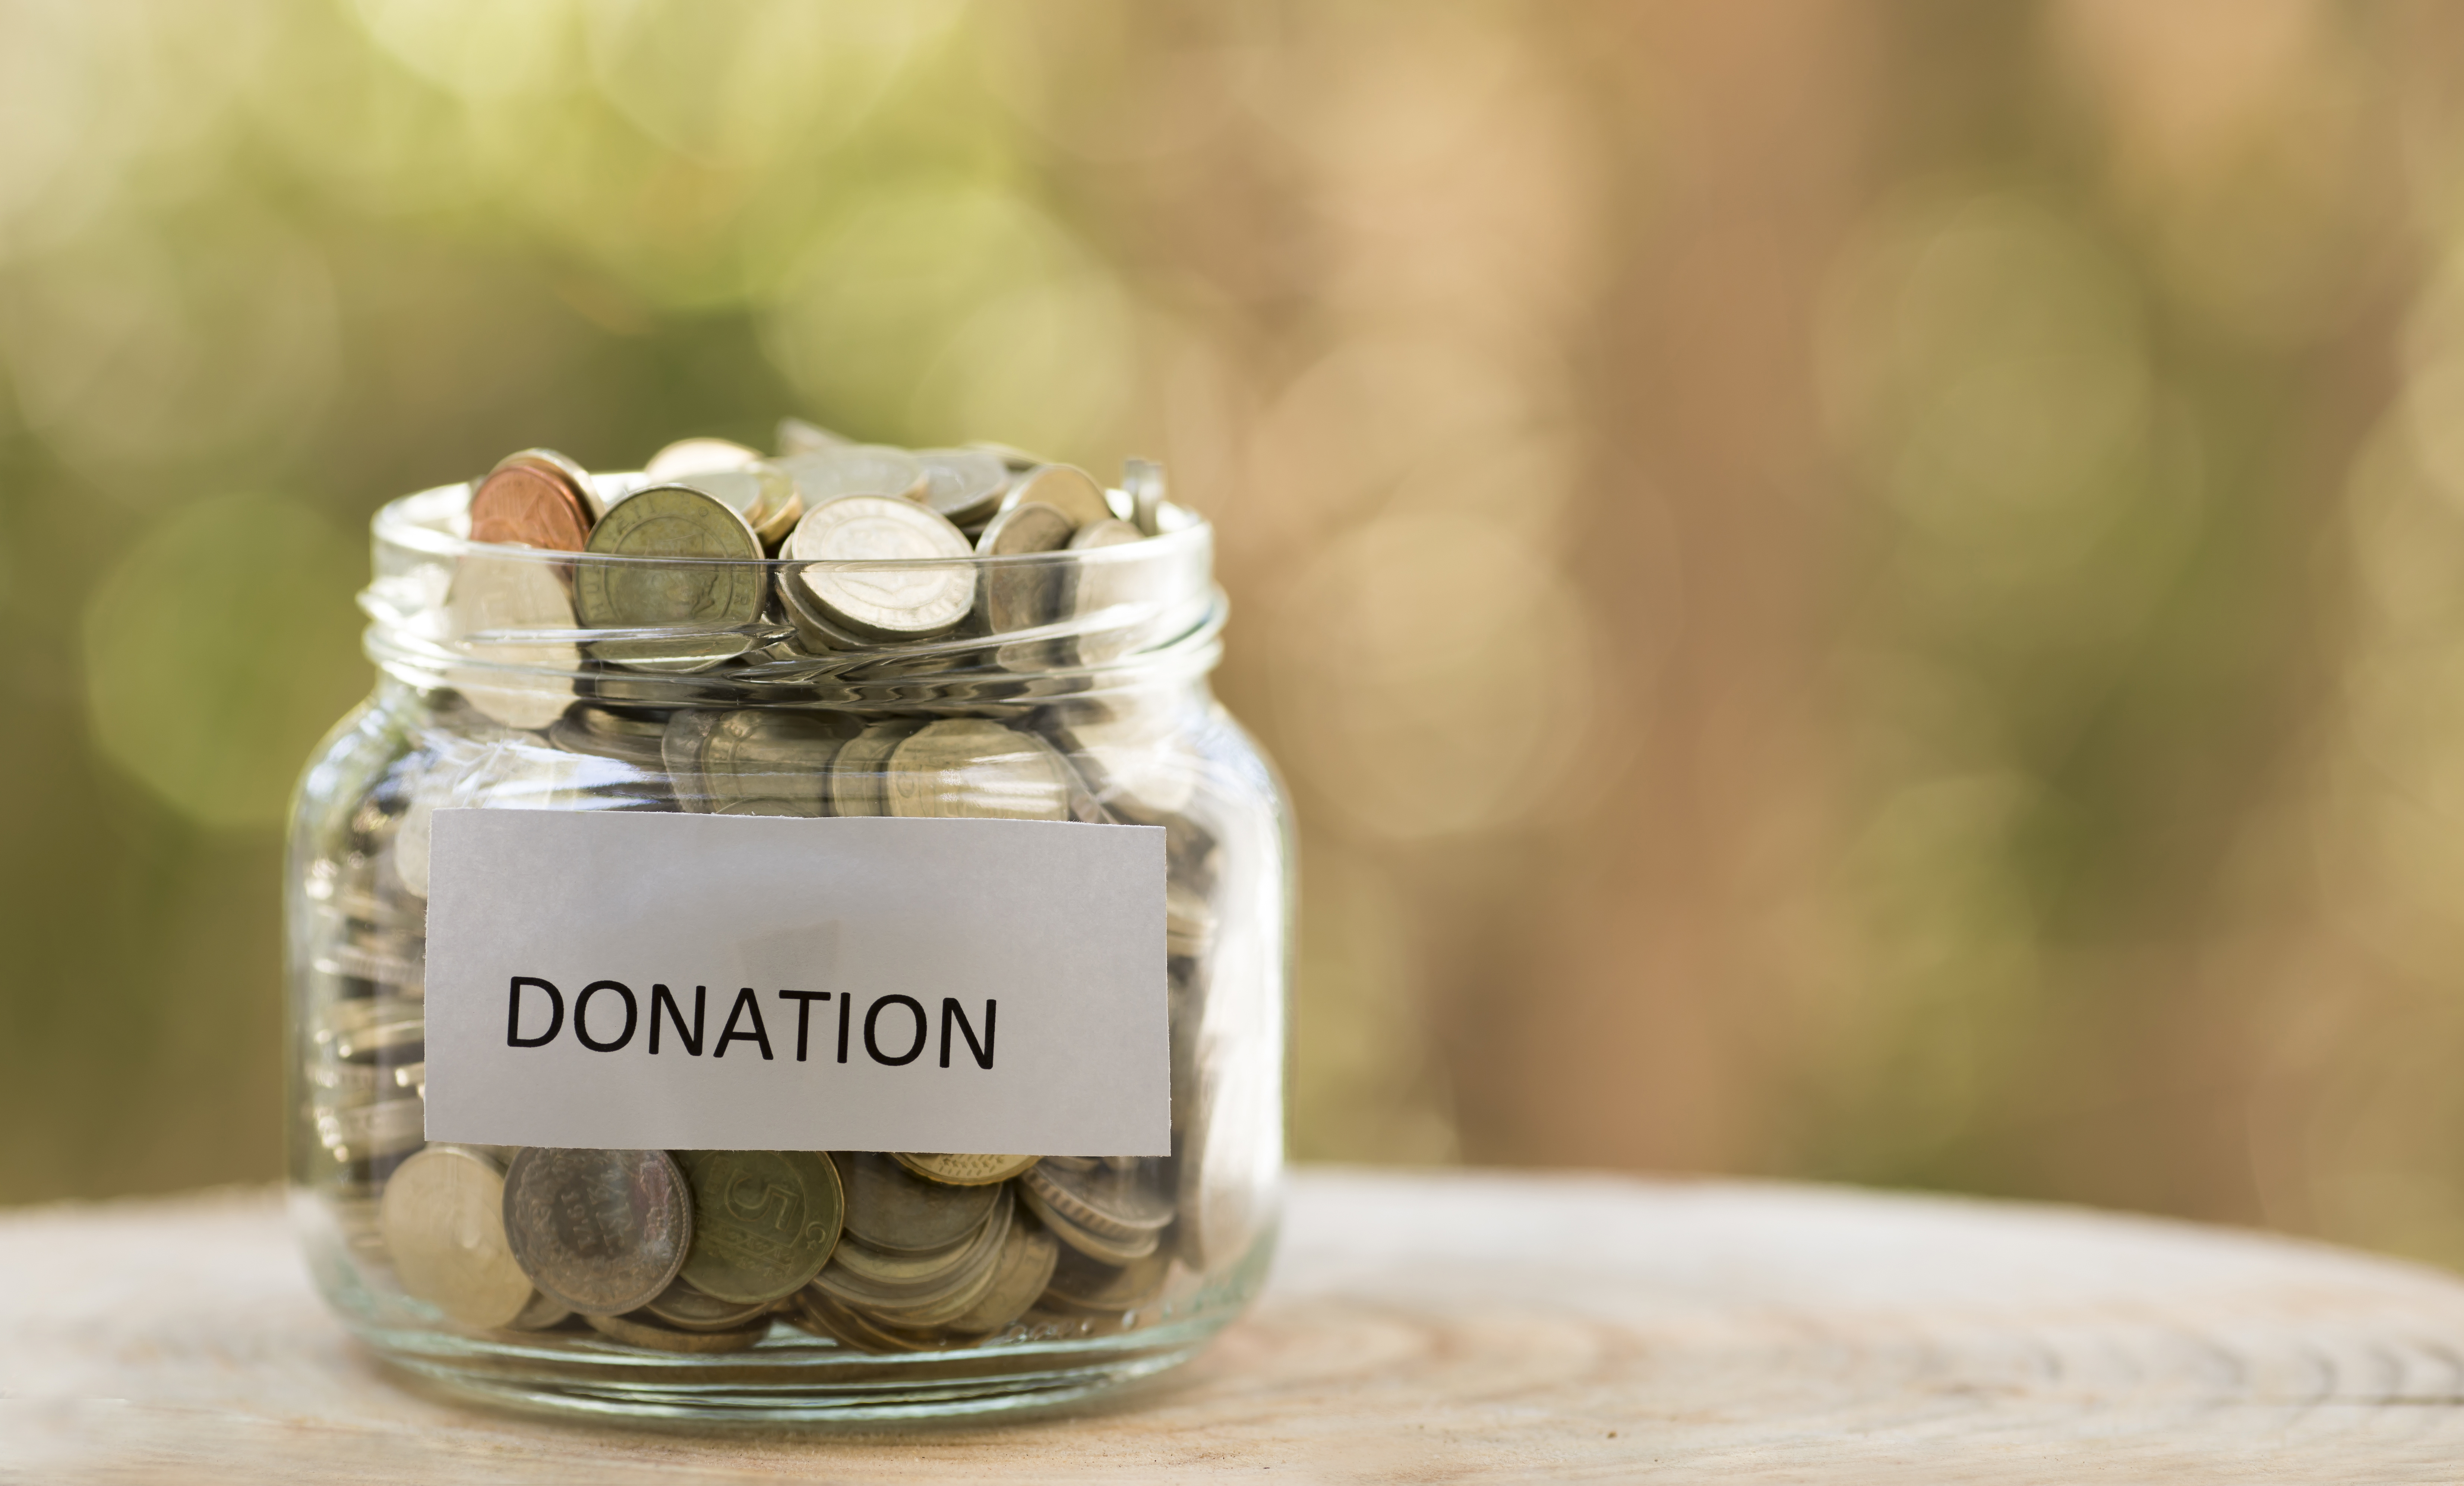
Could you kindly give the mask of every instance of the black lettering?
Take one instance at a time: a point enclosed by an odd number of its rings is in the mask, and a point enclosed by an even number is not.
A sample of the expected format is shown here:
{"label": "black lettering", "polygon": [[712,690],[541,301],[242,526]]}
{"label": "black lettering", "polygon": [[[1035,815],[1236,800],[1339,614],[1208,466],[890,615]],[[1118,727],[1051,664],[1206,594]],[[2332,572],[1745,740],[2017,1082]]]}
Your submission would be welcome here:
{"label": "black lettering", "polygon": [[815,993],[781,989],[777,994],[781,998],[796,1001],[799,1007],[797,1025],[796,1060],[802,1062],[806,1060],[807,1042],[810,1004],[815,1000],[828,1000],[832,994],[828,992]]}
{"label": "black lettering", "polygon": [[649,1050],[653,1056],[659,1052],[660,1029],[659,1014],[664,1008],[674,1026],[678,1038],[691,1056],[701,1056],[704,1032],[704,1016],[706,1008],[706,986],[696,986],[694,1017],[690,1032],[686,1029],[679,1006],[665,984],[653,984]]}
{"label": "black lettering", "polygon": [[941,1041],[939,1067],[950,1067],[952,1025],[954,1021],[979,1068],[990,1070],[994,1064],[994,1045],[996,1000],[988,999],[985,1005],[985,1024],[982,1043],[978,1043],[974,1031],[956,998],[944,997],[941,1010]]}
{"label": "black lettering", "polygon": [[[508,1047],[536,1047],[544,1045],[553,1040],[562,1026],[564,1010],[561,993],[551,982],[535,977],[514,976],[509,988]],[[545,992],[551,1002],[551,1016],[546,1031],[534,1038],[524,1038],[519,1033],[522,990],[526,986],[538,988]]]}
{"label": "black lettering", "polygon": [[[904,1065],[919,1057],[929,1039],[930,1024],[928,1016],[919,1002],[904,994],[892,994],[877,999],[869,1009],[864,1023],[864,1039],[867,1052],[877,1062],[891,1066]],[[914,1018],[914,1038],[909,1050],[901,1056],[888,1057],[881,1051],[876,1035],[878,1018],[885,1008],[893,1005],[905,1006]]]}
{"label": "black lettering", "polygon": [[[573,1010],[573,1023],[577,1038],[585,1047],[598,1052],[611,1052],[627,1046],[635,1032],[638,1020],[638,1008],[635,997],[627,985],[610,980],[603,980],[587,986],[577,997]],[[585,1028],[586,1008],[592,995],[604,990],[612,990],[622,997],[626,1010],[622,1033],[612,1040],[604,1042],[594,1039]]]}
{"label": "black lettering", "polygon": [[[729,1043],[733,1040],[744,1040],[756,1042],[764,1060],[772,1060],[773,1055],[754,991],[747,987],[741,989],[724,1025],[712,1056],[715,1059],[723,1057]],[[754,1029],[750,1032],[737,1031],[738,1019],[749,1012]]]}
{"label": "black lettering", "polygon": [[848,1062],[850,1020],[852,996],[843,994],[840,998],[836,1052],[836,1061],[843,1064]]}

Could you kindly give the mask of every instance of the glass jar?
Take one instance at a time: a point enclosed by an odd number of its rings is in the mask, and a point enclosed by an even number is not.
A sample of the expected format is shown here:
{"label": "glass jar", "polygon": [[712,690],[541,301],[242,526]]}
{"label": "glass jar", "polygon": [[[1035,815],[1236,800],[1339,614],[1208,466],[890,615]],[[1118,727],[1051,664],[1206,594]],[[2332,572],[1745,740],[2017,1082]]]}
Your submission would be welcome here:
{"label": "glass jar", "polygon": [[[1278,1205],[1291,873],[1288,812],[1269,763],[1208,690],[1224,614],[1204,521],[1166,505],[1147,538],[1095,549],[950,561],[699,562],[540,551],[468,540],[470,486],[397,499],[373,518],[374,579],[363,597],[378,685],[308,763],[296,806],[286,889],[292,1207],[317,1283],[345,1324],[385,1360],[452,1392],[547,1410],[692,1419],[885,1418],[969,1412],[1067,1399],[1183,1361],[1246,1304],[1268,1264]],[[1018,1158],[881,1152],[626,1151],[427,1143],[429,862],[440,809],[775,816],[978,816],[1162,827],[1164,939],[1155,963],[1168,989],[1171,1155]],[[691,1263],[650,1308],[576,1315],[571,1282],[541,1286],[508,1224],[507,1185],[595,1162],[604,1187],[703,1213],[691,1257],[704,1255],[715,1190],[753,1162],[803,1182],[807,1254],[834,1216],[823,1267],[786,1296],[692,1284]],[[813,610],[819,585],[891,590],[957,568],[974,587],[968,619],[932,641],[869,641]],[[765,594],[758,623],[582,627],[570,597],[587,585],[747,583]],[[898,763],[916,738],[942,740],[921,772]],[[605,994],[587,1013],[604,1040],[618,1013]]]}

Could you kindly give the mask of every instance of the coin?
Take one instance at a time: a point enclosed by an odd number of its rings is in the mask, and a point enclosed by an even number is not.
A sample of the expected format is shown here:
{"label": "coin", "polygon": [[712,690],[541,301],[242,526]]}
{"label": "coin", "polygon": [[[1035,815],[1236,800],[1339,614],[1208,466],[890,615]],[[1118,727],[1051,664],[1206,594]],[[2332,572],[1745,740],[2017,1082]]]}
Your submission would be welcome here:
{"label": "coin", "polygon": [[1165,473],[1160,464],[1148,458],[1125,459],[1122,488],[1132,500],[1133,524],[1143,535],[1157,535],[1161,530],[1161,509],[1168,499]]}
{"label": "coin", "polygon": [[469,505],[471,541],[484,543],[512,542],[538,548],[567,552],[584,551],[599,504],[588,473],[561,455],[547,449],[528,449],[506,457],[474,486]]}
{"label": "coin", "polygon": [[704,1294],[680,1278],[643,1308],[645,1314],[675,1329],[690,1331],[724,1331],[755,1324],[767,1308],[767,1302],[746,1303],[720,1300]]}
{"label": "coin", "polygon": [[826,814],[831,763],[846,743],[862,731],[856,719],[845,713],[747,709],[726,713],[710,731],[698,762],[713,802],[765,801],[783,807],[779,813],[817,817]]}
{"label": "coin", "polygon": [[1108,517],[1080,527],[1067,544],[1070,551],[1081,551],[1129,544],[1143,540],[1145,535],[1133,523],[1116,518]]}
{"label": "coin", "polygon": [[1010,480],[1009,470],[999,455],[981,448],[926,449],[916,455],[926,473],[927,487],[921,498],[928,507],[959,526],[971,526],[992,517]]}
{"label": "coin", "polygon": [[870,1152],[831,1153],[846,1189],[846,1233],[871,1248],[910,1254],[940,1251],[975,1233],[995,1206],[1002,1189],[999,1187],[955,1187],[928,1181],[907,1171],[889,1156]]}
{"label": "coin", "polygon": [[808,1287],[798,1295],[789,1320],[806,1330],[833,1339],[865,1351],[878,1353],[916,1352],[936,1349],[942,1344],[937,1337],[882,1325],[863,1317],[817,1287]]}
{"label": "coin", "polygon": [[728,713],[722,710],[684,709],[672,713],[661,732],[660,758],[677,802],[689,811],[706,813],[713,809],[712,789],[702,771],[703,758],[713,731]]}
{"label": "coin", "polygon": [[700,471],[675,477],[671,483],[708,494],[738,514],[759,535],[761,526],[774,522],[780,513],[793,506],[801,512],[801,494],[794,481],[782,470],[768,463],[757,463],[736,469]]}
{"label": "coin", "polygon": [[1041,1158],[1029,1155],[944,1154],[940,1153],[894,1153],[894,1160],[911,1171],[939,1183],[962,1186],[989,1185],[1017,1176]]}
{"label": "coin", "polygon": [[703,1150],[674,1152],[693,1191],[693,1239],[680,1276],[695,1289],[717,1300],[754,1304],[785,1297],[811,1280],[827,1260],[839,1235],[846,1204],[837,1172],[825,1157],[805,1151]]}
{"label": "coin", "polygon": [[1032,502],[1053,506],[1069,518],[1074,528],[1112,518],[1114,514],[1101,486],[1084,470],[1068,465],[1043,465],[1016,480],[1001,499],[1003,510]]}
{"label": "coin", "polygon": [[695,436],[669,444],[650,458],[642,471],[655,481],[666,481],[680,476],[715,471],[737,470],[762,462],[761,453],[728,440]]}
{"label": "coin", "polygon": [[659,628],[690,626],[703,632],[672,639],[635,638],[594,641],[589,650],[598,659],[642,669],[689,672],[707,668],[752,646],[750,636],[730,631],[760,621],[767,585],[761,543],[742,517],[717,499],[684,485],[661,485],[640,491],[611,510],[590,534],[587,551],[592,557],[670,559],[657,562],[583,562],[575,576],[575,607],[583,625],[595,628]]}
{"label": "coin", "polygon": [[1114,1265],[1126,1264],[1154,1253],[1161,1244],[1161,1232],[1148,1232],[1123,1238],[1098,1233],[1077,1223],[1059,1212],[1036,1191],[1021,1187],[1021,1199],[1059,1240],[1071,1249],[1100,1262]]}
{"label": "coin", "polygon": [[[987,567],[980,581],[978,607],[988,630],[999,633],[1054,623],[1062,618],[1067,588],[1065,566],[1060,560],[1003,562]],[[976,550],[980,557],[1010,557],[1059,551],[1067,547],[1075,528],[1068,516],[1056,508],[1037,501],[1010,507],[996,516],[979,537]]]}
{"label": "coin", "polygon": [[406,1293],[434,1305],[460,1323],[484,1330],[511,1326],[532,1305],[536,1290],[508,1246],[502,1216],[504,1180],[494,1161],[455,1147],[433,1146],[408,1158],[386,1179],[379,1208],[379,1226]]}
{"label": "coin", "polygon": [[504,1226],[514,1256],[540,1291],[584,1316],[612,1316],[638,1309],[658,1296],[678,1276],[693,1237],[693,1212],[683,1173],[664,1151],[529,1147],[517,1156],[506,1175],[503,1201]]}
{"label": "coin", "polygon": [[927,726],[896,746],[887,764],[883,797],[888,815],[903,817],[960,817],[1059,820],[1068,819],[1071,777],[1058,755],[1041,738],[979,719],[946,719]]}
{"label": "coin", "polygon": [[1050,1234],[1033,1222],[1018,1221],[1009,1230],[991,1282],[969,1309],[942,1323],[949,1332],[957,1335],[978,1337],[1003,1330],[1033,1305],[1047,1287],[1060,1255],[1060,1246]]}
{"label": "coin", "polygon": [[1136,1167],[1121,1169],[1107,1166],[1092,1170],[1073,1171],[1062,1166],[1040,1166],[1023,1174],[1023,1189],[1040,1198],[1067,1220],[1103,1236],[1128,1241],[1158,1231],[1171,1222],[1177,1210],[1173,1198],[1151,1189]]}
{"label": "coin", "polygon": [[1064,1309],[1113,1314],[1135,1310],[1160,1295],[1169,1273],[1170,1258],[1160,1252],[1118,1267],[1102,1264],[1076,1253],[1061,1253],[1042,1300],[1045,1304],[1058,1303]]}
{"label": "coin", "polygon": [[580,650],[571,641],[519,642],[511,638],[526,630],[570,630],[576,627],[573,606],[564,577],[553,559],[490,553],[467,555],[457,565],[445,604],[448,634],[476,664],[451,667],[447,679],[474,707],[494,720],[511,728],[533,730],[551,726],[574,698],[574,687],[568,674],[580,667]]}
{"label": "coin", "polygon": [[784,557],[797,562],[821,564],[864,563],[853,568],[825,565],[801,568],[787,580],[801,584],[825,617],[857,634],[875,641],[924,638],[946,632],[966,617],[974,602],[975,574],[964,561],[934,563],[918,559],[968,557],[973,550],[962,534],[944,518],[908,500],[873,495],[850,495],[816,505],[807,494],[809,509],[781,547]]}
{"label": "coin", "polygon": [[733,1329],[686,1331],[661,1324],[646,1312],[636,1316],[604,1315],[583,1312],[583,1319],[592,1329],[635,1347],[685,1354],[712,1354],[746,1351],[759,1344],[770,1328],[766,1314],[753,1323]]}
{"label": "coin", "polygon": [[846,438],[803,419],[790,416],[781,418],[778,424],[775,442],[781,453],[786,455],[809,452],[849,443]]}
{"label": "coin", "polygon": [[929,477],[922,460],[903,449],[887,446],[842,444],[782,457],[778,464],[792,476],[809,508],[850,495],[868,495],[919,500],[929,488]]}
{"label": "coin", "polygon": [[868,725],[857,737],[844,745],[833,761],[828,785],[829,813],[839,816],[878,817],[890,814],[884,792],[884,771],[891,755],[900,743],[926,725],[911,719],[890,719]]}
{"label": "coin", "polygon": [[995,1279],[1015,1213],[1015,1196],[1007,1186],[994,1189],[999,1198],[980,1225],[964,1242],[929,1255],[896,1255],[871,1249],[858,1241],[844,1242],[812,1285],[869,1318],[889,1325],[921,1328],[939,1324],[973,1309]]}

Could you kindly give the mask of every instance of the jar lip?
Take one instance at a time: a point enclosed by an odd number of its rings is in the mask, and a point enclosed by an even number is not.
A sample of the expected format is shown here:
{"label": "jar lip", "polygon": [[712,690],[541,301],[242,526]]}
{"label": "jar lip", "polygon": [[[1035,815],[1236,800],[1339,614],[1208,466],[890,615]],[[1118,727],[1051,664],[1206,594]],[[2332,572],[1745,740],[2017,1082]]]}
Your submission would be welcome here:
{"label": "jar lip", "polygon": [[1211,546],[1212,523],[1189,508],[1167,503],[1161,511],[1165,531],[1138,542],[1108,547],[1001,555],[970,554],[944,557],[834,559],[694,557],[685,558],[583,553],[473,541],[455,528],[465,527],[473,482],[459,482],[403,495],[385,503],[371,516],[371,535],[378,542],[438,557],[643,566],[689,561],[696,567],[744,567],[785,572],[817,569],[852,572],[942,570],[957,565],[979,569],[1032,566],[1065,559],[1073,564],[1105,565],[1176,556]]}

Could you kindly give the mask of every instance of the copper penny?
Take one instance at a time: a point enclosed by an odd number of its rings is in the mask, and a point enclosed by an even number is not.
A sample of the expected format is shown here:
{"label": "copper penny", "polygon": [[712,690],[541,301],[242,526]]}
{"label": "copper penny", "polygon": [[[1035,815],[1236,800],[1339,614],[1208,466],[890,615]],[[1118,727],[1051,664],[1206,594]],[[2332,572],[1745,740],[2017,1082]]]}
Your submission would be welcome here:
{"label": "copper penny", "polygon": [[482,543],[515,542],[556,551],[582,552],[593,521],[587,476],[568,460],[548,450],[526,450],[504,458],[475,488],[470,502],[471,539]]}

